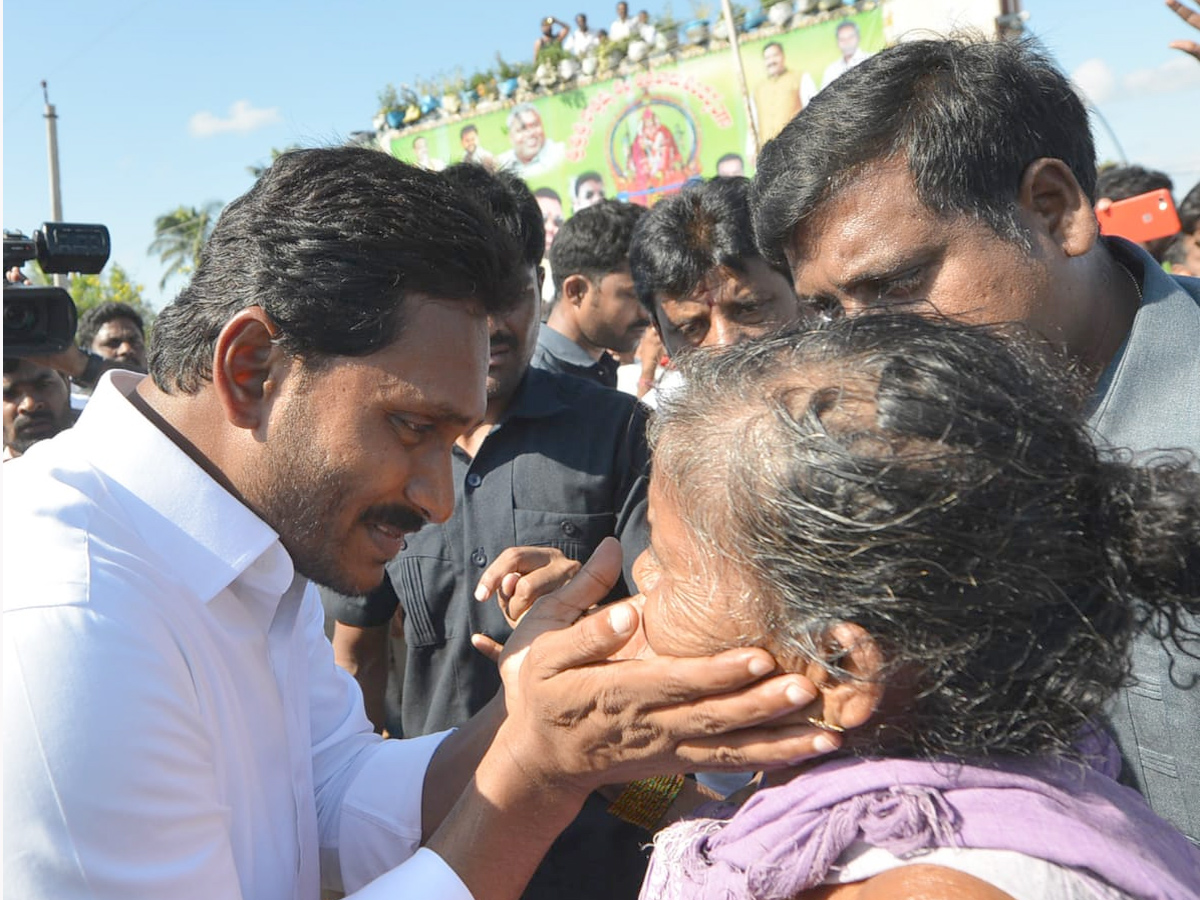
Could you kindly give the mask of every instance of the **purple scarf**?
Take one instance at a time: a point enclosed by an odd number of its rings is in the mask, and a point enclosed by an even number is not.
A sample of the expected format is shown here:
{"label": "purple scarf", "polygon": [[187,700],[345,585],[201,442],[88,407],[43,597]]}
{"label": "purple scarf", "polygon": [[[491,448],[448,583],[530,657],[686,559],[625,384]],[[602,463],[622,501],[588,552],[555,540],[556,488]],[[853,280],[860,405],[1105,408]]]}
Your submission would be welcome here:
{"label": "purple scarf", "polygon": [[1114,781],[1120,762],[1107,735],[1086,764],[1047,759],[1007,761],[986,767],[948,762],[843,759],[823,764],[783,785],[758,792],[740,808],[719,803],[714,816],[681,822],[659,834],[640,900],[676,897],[691,900],[789,900],[804,890],[821,884],[841,854],[858,840],[903,858],[942,846],[1015,851],[1062,866],[1084,870],[1131,896],[1148,900],[1194,900],[1200,896],[1200,851],[1153,813],[1138,794]]}

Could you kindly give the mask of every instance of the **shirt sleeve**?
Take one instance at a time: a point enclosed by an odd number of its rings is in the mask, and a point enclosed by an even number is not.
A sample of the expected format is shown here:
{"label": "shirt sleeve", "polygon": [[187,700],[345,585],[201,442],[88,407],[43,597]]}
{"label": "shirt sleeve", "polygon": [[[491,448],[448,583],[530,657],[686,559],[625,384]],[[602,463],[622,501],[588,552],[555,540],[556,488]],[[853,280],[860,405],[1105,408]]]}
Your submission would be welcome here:
{"label": "shirt sleeve", "polygon": [[[452,870],[432,851],[421,851],[421,804],[424,774],[434,753],[450,731],[412,739],[384,741],[358,773],[345,795],[340,818],[339,857],[342,887],[356,898],[365,887],[364,897],[384,896],[375,892],[381,885],[404,886],[405,890],[396,896],[459,897],[460,893],[442,892],[428,886],[454,883],[465,899],[471,897]],[[423,880],[411,884],[401,879],[411,876]]]}
{"label": "shirt sleeve", "polygon": [[135,630],[82,606],[59,606],[6,611],[4,626],[4,891],[14,897],[90,898],[119,896],[125,900],[240,898],[242,894],[230,841],[229,811],[220,801],[212,763],[212,743],[196,707],[190,674],[180,656],[169,652],[171,637],[150,621]]}
{"label": "shirt sleeve", "polygon": [[435,853],[420,850],[422,835],[422,800],[426,769],[447,732],[406,740],[385,740],[374,733],[363,711],[361,692],[353,678],[334,663],[331,644],[324,637],[321,610],[314,587],[309,587],[301,614],[308,657],[309,707],[313,768],[320,846],[322,885],[366,898],[389,896],[471,898],[457,876]]}
{"label": "shirt sleeve", "polygon": [[406,862],[384,874],[358,891],[347,895],[346,900],[395,900],[399,897],[437,898],[437,900],[473,900],[472,895],[451,868],[432,850],[422,848]]}

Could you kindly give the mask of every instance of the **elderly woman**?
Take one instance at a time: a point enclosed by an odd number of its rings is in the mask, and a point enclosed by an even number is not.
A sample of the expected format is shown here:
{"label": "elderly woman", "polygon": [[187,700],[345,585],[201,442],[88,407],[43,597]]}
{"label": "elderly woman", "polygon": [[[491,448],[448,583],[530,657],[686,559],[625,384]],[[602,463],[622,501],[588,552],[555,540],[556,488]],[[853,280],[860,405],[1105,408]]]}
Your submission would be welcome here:
{"label": "elderly woman", "polygon": [[1178,460],[1140,469],[1099,458],[1077,413],[1080,387],[1039,360],[1035,351],[975,329],[903,315],[840,321],[823,330],[787,334],[684,360],[686,387],[666,401],[653,427],[652,545],[638,565],[645,641],[658,654],[690,657],[744,644],[768,648],[783,668],[807,675],[821,690],[812,722],[840,734],[843,748],[835,757],[773,776],[745,805],[676,824],[659,835],[642,898],[926,898],[1179,898],[1200,896],[1200,853],[1115,778],[1119,768],[1111,741],[1091,725],[1128,672],[1127,648],[1137,629],[1152,626],[1186,653],[1181,614],[1200,608],[1200,480]]}

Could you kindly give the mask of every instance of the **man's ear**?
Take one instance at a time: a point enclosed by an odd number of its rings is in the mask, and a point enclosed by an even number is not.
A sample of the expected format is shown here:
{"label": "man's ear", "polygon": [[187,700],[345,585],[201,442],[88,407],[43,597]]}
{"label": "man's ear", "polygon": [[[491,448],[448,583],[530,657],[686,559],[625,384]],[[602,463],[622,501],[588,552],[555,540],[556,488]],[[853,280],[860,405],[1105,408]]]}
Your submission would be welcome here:
{"label": "man's ear", "polygon": [[1082,256],[1094,246],[1100,232],[1093,206],[1066,163],[1056,158],[1039,158],[1030,163],[1023,172],[1018,197],[1019,204],[1044,230],[1068,257]]}
{"label": "man's ear", "polygon": [[576,307],[581,306],[591,289],[591,282],[587,277],[581,274],[573,274],[564,279],[562,290],[563,297],[572,305]]}
{"label": "man's ear", "polygon": [[536,271],[536,278],[538,294],[539,298],[543,296],[543,289],[546,276],[546,270],[544,264],[538,264]]}
{"label": "man's ear", "polygon": [[214,352],[212,383],[228,421],[237,427],[254,431],[265,422],[268,404],[274,382],[278,377],[278,367],[284,363],[283,354],[272,342],[277,329],[270,317],[261,307],[253,306],[242,310],[227,322],[217,337]]}
{"label": "man's ear", "polygon": [[883,699],[884,686],[881,680],[884,658],[877,644],[868,632],[856,623],[843,622],[830,627],[821,638],[826,663],[832,663],[847,674],[834,676],[819,660],[808,661],[803,673],[817,686],[822,704],[820,718],[826,723],[844,729],[858,728],[869,720]]}

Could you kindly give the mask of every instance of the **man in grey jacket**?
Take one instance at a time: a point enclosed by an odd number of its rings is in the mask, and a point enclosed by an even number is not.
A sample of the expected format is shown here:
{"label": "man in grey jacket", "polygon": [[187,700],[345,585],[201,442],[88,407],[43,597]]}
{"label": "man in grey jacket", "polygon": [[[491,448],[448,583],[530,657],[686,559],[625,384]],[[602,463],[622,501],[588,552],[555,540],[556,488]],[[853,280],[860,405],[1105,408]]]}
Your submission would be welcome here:
{"label": "man in grey jacket", "polygon": [[[1167,276],[1149,255],[1128,241],[1100,239],[1093,207],[1096,178],[1095,153],[1085,110],[1064,75],[1026,43],[946,41],[905,42],[862,63],[819,94],[761,153],[753,194],[755,233],[768,258],[787,262],[801,300],[850,314],[903,307],[982,324],[1019,322],[1095,380],[1089,413],[1098,438],[1107,447],[1140,455],[1159,450],[1200,452],[1200,280]],[[1124,778],[1195,843],[1200,838],[1200,647],[1178,648],[1145,635],[1133,652],[1133,678],[1110,713],[1124,759]]]}

